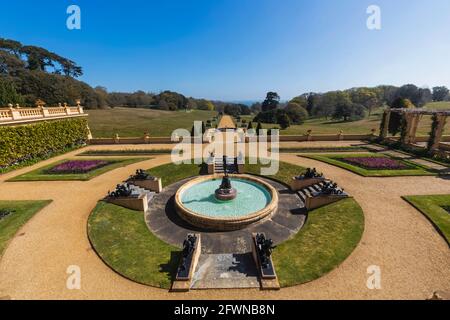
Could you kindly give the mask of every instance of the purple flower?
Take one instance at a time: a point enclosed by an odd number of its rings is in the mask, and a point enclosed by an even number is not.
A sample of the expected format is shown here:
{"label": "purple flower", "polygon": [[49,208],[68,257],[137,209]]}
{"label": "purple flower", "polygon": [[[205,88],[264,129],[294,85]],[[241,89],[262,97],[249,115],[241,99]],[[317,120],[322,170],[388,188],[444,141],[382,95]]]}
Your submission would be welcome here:
{"label": "purple flower", "polygon": [[86,173],[104,166],[110,164],[110,162],[101,160],[71,160],[59,164],[53,167],[47,171],[47,173],[54,174],[67,174]]}
{"label": "purple flower", "polygon": [[355,165],[368,169],[376,169],[397,170],[406,169],[409,167],[397,160],[389,158],[383,157],[355,157],[353,158],[343,158],[342,160],[347,163]]}

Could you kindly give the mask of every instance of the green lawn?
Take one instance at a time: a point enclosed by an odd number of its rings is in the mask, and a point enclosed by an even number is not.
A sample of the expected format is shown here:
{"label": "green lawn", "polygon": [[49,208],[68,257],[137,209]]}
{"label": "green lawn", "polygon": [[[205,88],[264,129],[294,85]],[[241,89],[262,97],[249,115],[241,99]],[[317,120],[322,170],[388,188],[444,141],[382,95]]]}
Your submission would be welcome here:
{"label": "green lawn", "polygon": [[[81,174],[49,174],[45,172],[60,163],[64,162],[68,160],[78,160],[76,159],[67,159],[59,161],[49,165],[24,174],[13,178],[7,181],[85,181],[90,180],[100,175],[117,168],[127,166],[134,163],[151,159],[149,158],[120,158],[116,159],[106,159],[107,160],[113,162],[108,165],[91,171],[87,173]],[[89,158],[92,160],[97,158]],[[105,160],[103,157],[102,160]]]}
{"label": "green lawn", "polygon": [[432,102],[427,104],[424,108],[428,109],[429,110],[450,110],[450,101],[444,101],[440,102]]}
{"label": "green lawn", "polygon": [[407,201],[417,209],[423,213],[433,224],[446,240],[450,246],[450,213],[445,210],[444,207],[450,208],[450,195],[433,195],[429,196],[406,196],[402,198]]}
{"label": "green lawn", "polygon": [[11,214],[1,219],[0,220],[0,259],[9,242],[13,238],[20,228],[28,222],[34,215],[51,202],[51,200],[44,200],[40,201],[0,201],[0,210],[14,211]]}
{"label": "green lawn", "polygon": [[274,250],[273,259],[281,287],[293,286],[314,280],[324,275],[332,270],[342,263],[353,251],[357,246],[362,236],[364,229],[364,215],[362,210],[355,200],[349,198],[333,204],[320,208],[309,213],[306,224],[294,238],[280,245]]}
{"label": "green lawn", "polygon": [[[305,168],[288,163],[280,161],[279,166],[279,170],[277,174],[273,176],[267,176],[267,178],[271,178],[279,181],[288,185],[290,184],[293,177],[301,175],[306,169]],[[249,174],[261,175],[261,167],[269,167],[269,165],[253,164],[248,164],[248,160],[247,158],[245,168],[245,172]]]}
{"label": "green lawn", "polygon": [[172,150],[173,149],[133,149],[117,150],[113,150],[102,149],[98,150],[89,150],[81,153],[76,156],[144,156],[164,154],[171,154]]}
{"label": "green lawn", "polygon": [[170,185],[178,181],[194,176],[199,175],[202,169],[202,165],[194,164],[184,164],[178,165],[171,163],[163,165],[146,171],[153,176],[159,177],[162,179],[162,183],[163,187]]}
{"label": "green lawn", "polygon": [[187,113],[183,111],[166,111],[135,108],[113,108],[115,109],[97,110],[87,110],[89,125],[92,133],[95,138],[105,138],[114,137],[116,133],[123,137],[142,137],[147,132],[152,136],[160,137],[163,136],[170,136],[175,129],[182,128],[187,129],[190,131],[194,121],[205,121],[217,115],[216,111],[205,111],[195,110]]}
{"label": "green lawn", "polygon": [[144,284],[167,289],[170,287],[172,278],[175,273],[179,262],[181,249],[175,247],[167,244],[160,240],[150,232],[145,222],[144,217],[142,212],[130,210],[119,206],[103,202],[99,202],[88,220],[88,232],[89,238],[98,255],[102,258],[105,263],[122,275],[131,280]]}
{"label": "green lawn", "polygon": [[309,158],[327,163],[350,171],[362,176],[367,177],[384,177],[407,176],[423,176],[436,175],[436,173],[428,170],[423,166],[405,160],[397,159],[397,160],[404,164],[408,166],[408,169],[394,170],[379,170],[367,169],[341,161],[340,159],[350,157],[388,157],[386,156],[367,153],[365,154],[350,154],[308,155],[302,155],[301,157]]}
{"label": "green lawn", "polygon": [[290,147],[282,148],[284,147],[279,148],[279,153],[323,153],[346,152],[365,152],[368,150],[361,147],[353,146],[338,146],[334,147]]}

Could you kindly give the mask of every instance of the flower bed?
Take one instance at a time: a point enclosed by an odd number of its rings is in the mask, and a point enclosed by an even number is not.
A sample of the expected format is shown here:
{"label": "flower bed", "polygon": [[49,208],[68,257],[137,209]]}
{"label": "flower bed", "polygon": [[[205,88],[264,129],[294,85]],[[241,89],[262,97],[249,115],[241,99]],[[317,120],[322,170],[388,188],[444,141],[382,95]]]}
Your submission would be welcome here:
{"label": "flower bed", "polygon": [[71,160],[59,164],[49,169],[46,173],[51,174],[70,174],[87,173],[94,170],[105,166],[111,164],[111,162],[102,160]]}
{"label": "flower bed", "polygon": [[408,169],[409,167],[405,164],[397,160],[385,157],[356,157],[352,158],[346,158],[340,159],[343,161],[353,165],[356,165],[363,168],[373,170],[397,170]]}

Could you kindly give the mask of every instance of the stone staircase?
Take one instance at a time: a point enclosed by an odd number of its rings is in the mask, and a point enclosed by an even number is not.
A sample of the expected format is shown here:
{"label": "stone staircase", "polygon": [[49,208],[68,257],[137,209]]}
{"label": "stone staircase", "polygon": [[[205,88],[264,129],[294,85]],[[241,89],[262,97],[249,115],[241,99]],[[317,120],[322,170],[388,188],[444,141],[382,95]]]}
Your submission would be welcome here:
{"label": "stone staircase", "polygon": [[[223,174],[224,172],[224,167],[223,158],[221,157],[216,157],[214,161],[214,173],[217,174]],[[228,173],[232,174],[236,174],[238,173],[238,169],[235,163],[235,159],[233,158],[227,158],[227,163]]]}
{"label": "stone staircase", "polygon": [[128,185],[132,191],[132,195],[135,196],[139,197],[140,195],[145,194],[147,195],[148,204],[150,205],[156,193],[140,187],[130,183],[128,183]]}
{"label": "stone staircase", "polygon": [[303,203],[304,204],[306,203],[306,199],[308,196],[312,196],[312,194],[316,192],[320,192],[323,186],[327,182],[325,179],[325,181],[318,183],[308,187],[302,189],[298,191],[297,192],[298,195]]}

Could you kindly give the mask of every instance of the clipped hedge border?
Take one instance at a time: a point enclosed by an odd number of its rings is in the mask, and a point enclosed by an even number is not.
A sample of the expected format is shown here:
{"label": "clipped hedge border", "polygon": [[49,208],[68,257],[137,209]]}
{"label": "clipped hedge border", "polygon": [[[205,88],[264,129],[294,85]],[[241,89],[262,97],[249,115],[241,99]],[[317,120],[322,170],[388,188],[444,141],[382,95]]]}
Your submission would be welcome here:
{"label": "clipped hedge border", "polygon": [[64,152],[64,151],[85,145],[88,139],[89,133],[87,119],[83,118],[71,118],[59,120],[46,121],[23,125],[15,126],[0,126],[0,172],[5,171],[10,167],[14,167],[24,163],[29,163],[36,159],[46,158]]}

